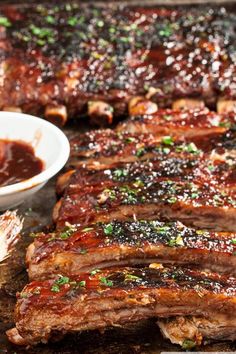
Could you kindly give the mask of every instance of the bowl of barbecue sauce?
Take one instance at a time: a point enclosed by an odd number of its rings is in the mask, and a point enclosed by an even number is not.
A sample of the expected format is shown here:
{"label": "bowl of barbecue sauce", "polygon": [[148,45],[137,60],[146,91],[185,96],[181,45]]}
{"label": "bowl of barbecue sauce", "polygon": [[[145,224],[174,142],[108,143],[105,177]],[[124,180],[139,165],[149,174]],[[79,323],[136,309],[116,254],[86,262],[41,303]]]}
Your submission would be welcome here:
{"label": "bowl of barbecue sauce", "polygon": [[69,156],[70,149],[68,140],[62,131],[52,124],[40,118],[25,114],[14,112],[0,112],[0,210],[4,210],[18,205],[41,188],[52,177],[64,166]]}

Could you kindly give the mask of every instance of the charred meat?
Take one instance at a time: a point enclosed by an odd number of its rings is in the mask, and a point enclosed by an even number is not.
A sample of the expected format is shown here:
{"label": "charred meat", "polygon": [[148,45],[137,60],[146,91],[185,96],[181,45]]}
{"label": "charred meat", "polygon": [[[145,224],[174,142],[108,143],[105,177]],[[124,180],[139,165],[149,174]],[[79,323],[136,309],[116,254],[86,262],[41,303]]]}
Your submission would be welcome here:
{"label": "charred meat", "polygon": [[[16,5],[1,5],[0,12],[1,40],[1,75],[0,108],[5,109],[9,107],[14,110],[21,110],[28,113],[43,114],[54,122],[64,124],[67,118],[88,112],[94,122],[99,124],[110,123],[114,117],[126,114],[129,101],[135,97],[146,98],[151,101],[145,108],[147,112],[154,112],[158,106],[188,107],[193,108],[205,106],[203,100],[209,105],[215,105],[220,96],[219,111],[226,98],[233,103],[227,106],[234,110],[235,90],[235,15],[224,8],[216,8],[205,7],[192,9],[130,6],[101,6],[93,7],[81,4],[71,3],[57,6],[53,4],[20,6]],[[143,105],[136,99],[137,110],[131,109],[138,113],[143,113]]]}
{"label": "charred meat", "polygon": [[16,308],[16,328],[7,332],[9,339],[15,343],[26,344],[36,344],[40,342],[47,342],[54,333],[59,331],[63,333],[71,331],[78,331],[92,329],[101,329],[111,326],[124,325],[127,321],[131,322],[152,317],[165,318],[178,315],[184,316],[193,315],[211,317],[220,314],[225,316],[228,320],[233,322],[236,309],[236,282],[235,278],[223,276],[217,274],[176,267],[164,268],[160,264],[158,268],[125,268],[100,271],[96,269],[88,273],[72,278],[63,276],[59,276],[54,279],[42,282],[38,281],[33,282],[26,286],[18,296],[18,300]]}
{"label": "charred meat", "polygon": [[156,221],[144,221],[122,222],[114,221],[110,223],[100,223],[83,228],[78,228],[74,226],[67,227],[60,232],[46,234],[36,233],[34,242],[28,248],[26,259],[30,279],[44,279],[58,273],[70,276],[78,275],[84,271],[90,271],[95,267],[100,269],[115,266],[121,266],[146,264],[157,262],[173,264],[192,265],[202,268],[229,274],[236,276],[235,270],[236,266],[236,234],[198,230],[191,229],[178,222],[167,223]]}

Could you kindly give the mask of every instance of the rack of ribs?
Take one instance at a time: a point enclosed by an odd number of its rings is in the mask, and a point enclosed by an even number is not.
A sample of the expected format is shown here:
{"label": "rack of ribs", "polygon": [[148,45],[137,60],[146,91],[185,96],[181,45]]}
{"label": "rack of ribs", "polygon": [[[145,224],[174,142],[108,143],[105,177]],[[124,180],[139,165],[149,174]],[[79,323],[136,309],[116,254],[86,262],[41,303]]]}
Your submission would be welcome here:
{"label": "rack of ribs", "polygon": [[201,228],[213,228],[224,231],[235,231],[236,212],[235,205],[235,191],[228,191],[222,190],[214,185],[202,183],[199,181],[179,181],[178,179],[158,178],[153,178],[149,181],[143,181],[141,178],[130,183],[117,182],[112,184],[105,185],[89,186],[72,194],[65,194],[55,207],[54,212],[54,218],[58,228],[64,227],[66,223],[83,225],[100,221],[107,222],[114,220],[126,221],[134,219],[145,219],[152,220],[160,217],[169,220],[177,219],[185,223]]}
{"label": "rack of ribs", "polygon": [[236,276],[236,259],[234,255],[236,251],[236,233],[212,232],[188,228],[179,222],[172,222],[166,223],[158,221],[146,221],[142,221],[99,223],[85,227],[68,226],[63,230],[47,234],[41,233],[34,235],[35,239],[27,250],[26,261],[30,279],[36,280],[48,278],[56,274],[63,274],[67,276],[79,275],[83,272],[91,271],[95,268],[101,269],[116,266],[131,266],[154,263],[177,264],[193,266]]}
{"label": "rack of ribs", "polygon": [[129,110],[130,114],[155,113],[159,107],[172,107],[176,109],[185,107],[202,109],[205,104],[211,107],[216,107],[219,112],[235,110],[235,14],[225,8],[209,7],[171,9],[167,7],[148,7],[117,5],[91,7],[85,4],[75,4],[55,5],[0,5],[0,38],[1,55],[0,72],[0,108],[4,110],[14,110],[44,116],[48,119],[59,124],[64,124],[68,118],[88,114],[92,122],[100,125],[112,123],[113,117],[125,116]]}
{"label": "rack of ribs", "polygon": [[15,343],[24,345],[29,344],[45,343],[58,332],[62,333],[93,329],[103,329],[110,326],[115,326],[152,317],[165,318],[173,316],[202,316],[206,318],[215,318],[220,314],[224,320],[225,334],[229,330],[235,339],[236,283],[235,278],[225,276],[209,272],[177,267],[169,267],[165,268],[159,264],[152,268],[115,268],[108,270],[96,270],[73,277],[58,276],[54,279],[43,281],[35,281],[27,285],[18,296],[16,308],[16,328],[7,332],[9,339]]}
{"label": "rack of ribs", "polygon": [[[102,159],[102,163],[98,165],[98,160],[94,163],[90,160],[87,165],[83,159],[84,167],[76,169],[70,169],[64,173],[58,178],[56,187],[58,195],[62,195],[65,190],[69,194],[79,191],[85,187],[91,185],[108,185],[118,181],[125,182],[129,182],[141,179],[146,181],[158,177],[166,177],[171,178],[176,177],[182,180],[192,180],[197,178],[202,181],[221,184],[221,188],[228,189],[226,188],[235,189],[235,179],[236,165],[235,161],[236,153],[235,149],[229,149],[217,148],[210,152],[205,153],[192,142],[186,143],[181,143],[175,142],[169,137],[165,137],[162,141],[149,147],[146,145],[142,148],[131,150],[135,155],[123,155],[123,161],[128,160],[135,156],[137,159],[132,162],[125,162],[114,160],[106,160]],[[142,160],[142,156],[148,158],[147,160]]]}
{"label": "rack of ribs", "polygon": [[[72,168],[84,165],[98,165],[110,164],[118,162],[130,162],[141,159],[144,160],[153,156],[154,152],[160,153],[160,151],[155,151],[156,146],[161,142],[167,153],[168,148],[173,150],[175,143],[194,143],[200,149],[206,151],[210,151],[218,147],[227,147],[235,151],[236,142],[235,131],[236,118],[235,113],[219,114],[205,110],[188,110],[183,112],[179,111],[162,110],[153,115],[145,115],[133,117],[117,126],[115,130],[107,129],[91,131],[84,134],[77,134],[71,140],[71,155],[70,164]],[[184,148],[194,153],[194,145],[190,145],[190,149]]]}

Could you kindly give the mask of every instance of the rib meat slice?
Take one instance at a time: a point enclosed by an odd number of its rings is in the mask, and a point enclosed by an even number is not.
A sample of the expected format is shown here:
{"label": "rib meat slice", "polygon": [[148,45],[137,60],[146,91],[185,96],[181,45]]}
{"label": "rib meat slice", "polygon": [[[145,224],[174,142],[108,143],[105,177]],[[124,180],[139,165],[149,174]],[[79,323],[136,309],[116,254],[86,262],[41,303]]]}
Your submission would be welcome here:
{"label": "rib meat slice", "polygon": [[104,186],[100,185],[87,187],[77,193],[65,195],[61,200],[58,209],[54,214],[54,218],[59,228],[64,227],[65,223],[85,225],[99,221],[104,222],[108,222],[114,220],[126,221],[134,219],[156,219],[160,217],[165,219],[178,220],[200,228],[212,228],[225,231],[235,231],[236,212],[235,201],[235,192],[225,191],[219,190],[213,185],[192,181],[182,181],[158,178],[150,181],[143,181],[141,178],[131,183],[125,183],[119,182],[114,185]]}
{"label": "rib meat slice", "polygon": [[188,180],[197,179],[203,181],[220,184],[222,189],[235,189],[236,173],[236,154],[229,150],[224,150],[224,153],[218,153],[214,151],[211,153],[204,153],[196,148],[196,144],[191,143],[187,144],[180,144],[170,148],[163,144],[156,147],[154,156],[150,159],[131,162],[127,163],[123,162],[114,163],[97,167],[92,165],[74,170],[69,170],[58,178],[56,187],[58,195],[62,195],[66,188],[68,194],[74,193],[90,185],[104,185],[113,184],[118,181],[129,182],[139,179],[143,181],[147,181],[157,177],[181,178],[181,180]]}
{"label": "rib meat slice", "polygon": [[33,243],[28,247],[26,259],[30,279],[45,279],[54,274],[63,274],[71,276],[77,275],[84,271],[90,271],[94,268],[106,268],[112,266],[137,265],[155,262],[194,265],[204,269],[209,269],[236,276],[236,234],[210,232],[191,229],[178,222],[166,223],[155,221],[144,221],[122,222],[113,221],[107,225],[99,223],[85,228],[67,227],[63,231],[37,235]]}
{"label": "rib meat slice", "polygon": [[229,128],[234,126],[236,122],[236,116],[233,112],[221,115],[214,112],[211,112],[206,109],[202,110],[191,110],[179,111],[167,109],[165,110],[160,110],[153,114],[141,115],[132,117],[121,123],[117,126],[116,131],[120,132],[125,131],[134,134],[140,134],[148,133],[161,135],[183,136],[189,138],[197,136],[202,136],[215,133],[215,134],[222,133],[228,130]]}
{"label": "rib meat slice", "polygon": [[174,152],[182,153],[182,152],[195,154],[203,151],[208,153],[213,149],[220,149],[221,154],[226,150],[236,151],[236,136],[235,131],[231,130],[225,131],[224,127],[222,133],[213,133],[203,136],[197,136],[186,139],[174,138],[168,135],[164,136],[154,135],[150,133],[140,134],[133,134],[125,132],[118,132],[107,129],[103,130],[91,131],[84,134],[79,134],[73,137],[70,142],[71,148],[71,156],[68,164],[73,168],[76,167],[86,166],[100,169],[107,165],[111,166],[117,163],[133,162],[139,160],[144,160],[158,156],[161,154],[168,156]]}
{"label": "rib meat slice", "polygon": [[33,282],[26,286],[18,296],[16,308],[16,328],[7,332],[9,339],[16,343],[35,344],[41,342],[47,342],[54,333],[98,329],[125,324],[125,323],[153,317],[167,317],[179,315],[214,316],[221,314],[231,320],[235,319],[236,303],[236,278],[221,276],[214,273],[210,273],[176,267],[160,268],[127,268],[98,271],[98,270],[72,278],[60,276],[54,279],[41,282]]}

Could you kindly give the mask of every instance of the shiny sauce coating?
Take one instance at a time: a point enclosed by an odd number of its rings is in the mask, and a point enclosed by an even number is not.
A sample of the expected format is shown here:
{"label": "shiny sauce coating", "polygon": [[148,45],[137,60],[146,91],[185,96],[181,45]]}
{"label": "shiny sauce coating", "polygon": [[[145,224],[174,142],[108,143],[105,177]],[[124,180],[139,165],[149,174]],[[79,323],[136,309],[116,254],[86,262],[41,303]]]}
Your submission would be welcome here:
{"label": "shiny sauce coating", "polygon": [[30,145],[26,143],[21,141],[3,140],[0,139],[0,186],[4,186],[14,184],[28,179],[40,173],[44,168],[44,164],[42,160],[35,156],[34,149]]}

